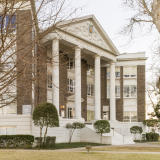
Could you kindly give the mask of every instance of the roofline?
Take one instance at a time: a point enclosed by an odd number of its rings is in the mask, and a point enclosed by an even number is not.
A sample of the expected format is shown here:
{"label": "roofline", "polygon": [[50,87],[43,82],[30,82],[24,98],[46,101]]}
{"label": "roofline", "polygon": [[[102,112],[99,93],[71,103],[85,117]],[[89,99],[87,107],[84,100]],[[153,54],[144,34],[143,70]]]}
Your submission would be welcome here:
{"label": "roofline", "polygon": [[128,61],[141,60],[147,60],[149,58],[147,57],[138,57],[136,58],[118,58],[115,60],[120,61]]}
{"label": "roofline", "polygon": [[42,32],[40,33],[42,34],[46,32],[51,31],[53,26],[54,26],[54,27],[53,29],[57,28],[58,27],[61,27],[68,24],[73,23],[84,20],[89,19],[93,19],[97,25],[97,26],[100,30],[101,32],[102,30],[102,34],[106,37],[106,39],[110,44],[113,49],[116,53],[116,55],[120,55],[120,53],[111,40],[107,34],[98,21],[95,17],[94,15],[86,15],[88,16],[78,17],[80,18],[75,18],[71,20],[68,20],[58,23],[56,27],[55,26],[54,25],[50,27]]}

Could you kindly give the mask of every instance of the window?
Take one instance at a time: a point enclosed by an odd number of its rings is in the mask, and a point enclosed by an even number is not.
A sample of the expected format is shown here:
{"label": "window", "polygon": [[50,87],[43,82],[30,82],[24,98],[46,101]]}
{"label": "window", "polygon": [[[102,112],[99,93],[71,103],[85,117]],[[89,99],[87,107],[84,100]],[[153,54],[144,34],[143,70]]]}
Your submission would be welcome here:
{"label": "window", "polygon": [[126,122],[137,122],[137,112],[135,111],[124,111],[124,116],[123,121]]}
{"label": "window", "polygon": [[16,15],[8,15],[4,17],[2,14],[0,17],[0,30],[2,27],[3,31],[5,31],[9,29],[10,32],[14,31],[16,27]]}
{"label": "window", "polygon": [[52,88],[52,75],[50,74],[48,74],[47,79],[47,84],[48,88]]}
{"label": "window", "polygon": [[94,66],[88,64],[87,73],[89,75],[94,75]]}
{"label": "window", "polygon": [[0,127],[0,135],[15,135],[16,133],[16,127],[9,126],[5,127],[7,126],[4,127]]}
{"label": "window", "polygon": [[126,77],[137,77],[137,67],[135,66],[125,66],[123,72],[123,76]]}
{"label": "window", "polygon": [[[115,97],[120,98],[120,86],[115,86]],[[110,98],[110,86],[107,86],[107,98]]]}
{"label": "window", "polygon": [[[14,95],[12,95],[14,96],[9,98],[8,96],[4,95],[3,94],[0,98],[0,106],[4,106],[5,107],[0,108],[0,115],[12,114],[16,114],[17,112],[17,107],[16,109],[17,105],[16,102],[11,102],[15,99],[12,99],[16,96]],[[5,106],[3,105],[7,104],[7,103],[9,104]]]}
{"label": "window", "polygon": [[75,66],[75,61],[72,60],[74,59],[68,58],[68,69],[73,70],[74,70]]}
{"label": "window", "polygon": [[110,68],[107,67],[107,78],[110,78]]}
{"label": "window", "polygon": [[120,77],[120,67],[115,67],[115,77]]}
{"label": "window", "polygon": [[67,86],[68,89],[68,92],[73,93],[75,92],[75,84],[74,80],[70,79],[67,79],[68,86],[67,84],[68,88]]}
{"label": "window", "polygon": [[94,85],[92,84],[87,84],[87,95],[94,96]]}
{"label": "window", "polygon": [[115,86],[115,97],[120,97],[120,86]]}
{"label": "window", "polygon": [[137,87],[135,86],[124,86],[124,97],[137,97]]}
{"label": "window", "polygon": [[[115,67],[115,77],[118,77],[116,78],[120,77],[120,67]],[[107,78],[110,78],[110,68],[107,67]]]}
{"label": "window", "polygon": [[90,122],[94,119],[95,112],[93,111],[87,110],[87,121]]}

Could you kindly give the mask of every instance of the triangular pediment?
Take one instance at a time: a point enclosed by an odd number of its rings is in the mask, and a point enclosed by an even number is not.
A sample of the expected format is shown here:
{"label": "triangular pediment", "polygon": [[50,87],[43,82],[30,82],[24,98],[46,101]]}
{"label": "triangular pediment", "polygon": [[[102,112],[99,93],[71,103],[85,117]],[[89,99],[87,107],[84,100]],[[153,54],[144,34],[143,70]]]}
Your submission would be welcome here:
{"label": "triangular pediment", "polygon": [[79,37],[90,42],[108,50],[109,50],[114,53],[118,55],[119,53],[118,51],[108,36],[99,23],[93,15],[89,16],[87,16],[79,18],[77,18],[71,21],[66,21],[60,24],[61,28],[67,32],[71,33],[71,34]]}

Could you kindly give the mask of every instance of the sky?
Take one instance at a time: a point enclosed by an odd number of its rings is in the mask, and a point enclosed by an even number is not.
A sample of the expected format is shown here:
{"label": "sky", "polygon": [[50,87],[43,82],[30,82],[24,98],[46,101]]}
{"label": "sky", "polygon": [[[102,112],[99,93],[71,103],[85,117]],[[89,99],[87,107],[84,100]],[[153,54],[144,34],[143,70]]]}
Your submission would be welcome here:
{"label": "sky", "polygon": [[139,37],[135,39],[132,43],[128,44],[125,37],[122,35],[117,34],[126,22],[126,19],[130,17],[131,13],[130,11],[126,11],[126,10],[122,5],[122,0],[81,0],[77,2],[77,0],[73,0],[73,5],[76,7],[82,6],[82,9],[79,16],[84,16],[93,14],[97,19],[112,41],[119,51],[121,53],[123,53],[128,52],[126,53],[142,52],[142,51],[146,52],[147,57],[150,56],[150,49],[153,45],[154,40],[156,35],[153,33],[149,34],[146,36]]}

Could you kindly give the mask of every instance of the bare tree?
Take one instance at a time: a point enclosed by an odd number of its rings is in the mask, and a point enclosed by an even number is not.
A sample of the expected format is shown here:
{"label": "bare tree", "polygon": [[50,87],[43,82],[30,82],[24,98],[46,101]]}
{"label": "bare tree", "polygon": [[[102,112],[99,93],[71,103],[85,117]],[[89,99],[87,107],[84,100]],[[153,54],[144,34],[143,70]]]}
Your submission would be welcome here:
{"label": "bare tree", "polygon": [[130,35],[130,40],[131,40],[136,36],[143,33],[144,34],[150,32],[155,26],[157,30],[160,34],[160,0],[122,0],[122,3],[124,7],[130,10],[131,15],[127,21],[127,22],[123,27],[121,34],[128,35],[126,36]]}
{"label": "bare tree", "polygon": [[[44,56],[44,53],[46,53],[46,48],[40,45],[39,41],[43,36],[45,34],[55,27],[61,22],[73,16],[77,9],[72,8],[69,1],[63,0],[48,0],[50,1],[42,0],[25,0],[27,1],[19,0],[2,0],[0,3],[0,115],[4,106],[9,106],[8,112],[15,109],[12,105],[15,106],[16,101],[20,105],[29,103],[33,105],[32,92],[35,92],[35,85],[43,87],[43,81],[47,79],[46,75],[39,71],[47,67],[47,63],[51,63],[51,59]],[[16,113],[21,113],[22,111],[20,110]],[[45,30],[42,34],[40,33]]]}

